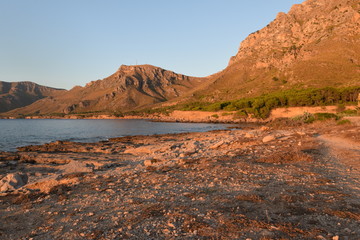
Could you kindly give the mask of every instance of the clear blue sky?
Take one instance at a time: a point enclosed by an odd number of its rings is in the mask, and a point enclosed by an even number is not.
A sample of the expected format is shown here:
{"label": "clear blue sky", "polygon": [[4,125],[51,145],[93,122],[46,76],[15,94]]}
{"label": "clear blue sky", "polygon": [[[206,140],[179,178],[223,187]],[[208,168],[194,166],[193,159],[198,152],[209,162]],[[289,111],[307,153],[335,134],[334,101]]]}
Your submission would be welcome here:
{"label": "clear blue sky", "polygon": [[116,71],[121,64],[131,65],[136,64],[150,64],[180,73],[193,76],[207,76],[225,68],[230,57],[236,53],[240,43],[247,35],[264,27],[275,18],[279,11],[287,12],[293,4],[303,2],[300,0],[127,0],[0,0],[0,81],[30,81],[49,86],[69,89],[76,85],[82,86],[91,81],[104,78]]}

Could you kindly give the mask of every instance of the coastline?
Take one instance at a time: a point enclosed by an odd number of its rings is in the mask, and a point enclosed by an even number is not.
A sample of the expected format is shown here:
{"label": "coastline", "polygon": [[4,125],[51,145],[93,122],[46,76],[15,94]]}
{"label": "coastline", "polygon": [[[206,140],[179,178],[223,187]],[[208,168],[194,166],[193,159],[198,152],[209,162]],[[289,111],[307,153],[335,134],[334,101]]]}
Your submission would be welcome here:
{"label": "coastline", "polygon": [[[264,119],[260,119],[249,116],[239,116],[236,111],[219,111],[215,112],[195,111],[182,111],[176,110],[167,114],[163,114],[159,113],[155,114],[145,114],[142,116],[130,115],[122,117],[118,117],[113,115],[108,115],[104,114],[87,116],[79,114],[80,115],[66,115],[62,117],[58,116],[26,116],[25,119],[141,119],[153,121],[166,122],[202,123],[258,123],[263,124],[281,118],[292,118],[308,113],[312,114],[321,113],[331,113],[335,114],[339,111],[337,106],[324,106],[320,107],[298,107],[278,108],[272,109],[268,118]],[[355,110],[358,106],[346,106],[344,110]],[[0,119],[17,119],[14,117],[0,117]]]}
{"label": "coastline", "polygon": [[[203,238],[221,236],[225,238],[236,238],[244,235],[255,240],[263,237],[278,238],[315,238],[319,236],[358,236],[360,232],[357,227],[360,216],[360,208],[348,207],[350,203],[358,202],[360,195],[353,184],[360,181],[359,163],[355,159],[360,143],[356,137],[360,132],[360,127],[355,125],[337,126],[333,120],[314,124],[289,127],[253,126],[241,129],[221,130],[199,133],[188,133],[122,137],[94,143],[82,143],[59,141],[42,145],[24,147],[13,153],[0,153],[0,177],[10,174],[26,174],[27,181],[25,185],[12,190],[2,191],[0,195],[0,208],[4,222],[0,234],[7,239],[29,238],[39,236],[50,238],[130,238],[135,236],[142,239],[151,237],[164,238]],[[314,223],[319,218],[324,220]],[[29,224],[23,225],[24,220]]]}

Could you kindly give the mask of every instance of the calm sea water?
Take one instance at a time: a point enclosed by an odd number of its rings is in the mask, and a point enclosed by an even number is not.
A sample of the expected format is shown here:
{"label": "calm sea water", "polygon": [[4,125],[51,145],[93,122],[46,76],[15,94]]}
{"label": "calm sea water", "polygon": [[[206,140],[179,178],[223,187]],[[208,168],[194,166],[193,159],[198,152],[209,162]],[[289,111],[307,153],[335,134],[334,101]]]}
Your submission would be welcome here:
{"label": "calm sea water", "polygon": [[172,133],[195,132],[201,132],[220,129],[224,129],[230,125],[223,124],[187,123],[175,123],[153,122],[145,120],[78,120],[38,119],[13,119],[15,120],[0,119],[0,151],[16,151],[16,148],[21,146],[42,144],[58,140],[85,142],[94,142],[108,139],[113,137],[117,137],[133,135],[146,135]]}

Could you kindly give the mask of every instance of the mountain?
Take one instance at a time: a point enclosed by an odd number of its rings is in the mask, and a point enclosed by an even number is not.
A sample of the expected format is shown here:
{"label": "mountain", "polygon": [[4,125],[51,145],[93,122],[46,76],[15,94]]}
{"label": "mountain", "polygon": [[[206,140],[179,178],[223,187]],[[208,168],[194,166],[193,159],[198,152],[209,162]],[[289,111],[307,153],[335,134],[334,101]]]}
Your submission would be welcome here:
{"label": "mountain", "polygon": [[258,95],[263,93],[277,91],[283,89],[334,86],[360,85],[360,4],[359,0],[308,0],[301,4],[294,5],[288,13],[279,13],[275,20],[262,29],[249,35],[241,44],[237,54],[230,59],[228,67],[222,71],[211,76],[210,84],[202,91],[195,93],[198,98],[210,100],[221,100]]}
{"label": "mountain", "polygon": [[58,96],[42,99],[29,106],[15,110],[9,113],[10,115],[41,113],[39,114],[62,113],[68,114],[72,113],[97,112],[115,112],[132,110],[158,103],[167,101],[177,97],[183,96],[192,89],[202,84],[203,78],[190,77],[179,74],[157,67],[149,65],[142,65],[130,66],[122,65],[114,74],[104,79],[90,82],[84,87],[78,86]]}
{"label": "mountain", "polygon": [[210,102],[243,98],[286,89],[319,88],[330,86],[334,87],[359,86],[360,82],[360,4],[359,0],[308,0],[300,4],[294,5],[288,13],[279,13],[275,19],[264,28],[251,34],[241,43],[237,54],[230,59],[229,64],[224,70],[205,78],[189,77],[149,65],[127,66],[123,65],[112,75],[102,80],[91,82],[84,87],[76,87],[59,95],[44,98],[28,106],[11,111],[7,114],[13,115],[22,114],[33,114],[99,112],[114,112],[125,111],[189,101],[203,101]]}
{"label": "mountain", "polygon": [[0,81],[0,112],[6,112],[13,109],[26,106],[31,104],[38,100],[46,97],[53,96],[60,92],[63,92],[64,90],[57,89],[43,86],[30,82],[8,82]]}

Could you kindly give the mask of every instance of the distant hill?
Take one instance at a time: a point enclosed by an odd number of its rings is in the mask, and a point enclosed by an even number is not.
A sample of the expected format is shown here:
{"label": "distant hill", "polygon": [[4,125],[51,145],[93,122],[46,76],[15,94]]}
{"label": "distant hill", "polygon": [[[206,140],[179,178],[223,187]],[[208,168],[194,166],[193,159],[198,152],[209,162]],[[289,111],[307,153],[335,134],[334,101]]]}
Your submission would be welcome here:
{"label": "distant hill", "polygon": [[56,93],[63,92],[64,90],[57,89],[43,86],[30,82],[8,82],[0,81],[0,112],[6,112],[16,108],[23,107],[31,104],[40,99],[47,97],[56,95]]}
{"label": "distant hill", "polygon": [[62,113],[68,114],[71,113],[97,112],[116,112],[127,111],[154,104],[167,101],[174,98],[182,96],[192,89],[202,84],[203,80],[202,78],[189,77],[149,65],[144,65],[130,66],[122,65],[114,74],[104,79],[88,83],[85,87],[78,86],[62,94],[55,97],[42,99],[29,106],[11,111],[9,115],[24,114],[39,114]]}
{"label": "distant hill", "polygon": [[210,77],[209,85],[196,94],[197,98],[209,101],[224,100],[250,96],[254,96],[283,89],[333,86],[334,87],[360,85],[360,0],[308,0],[301,4],[294,5],[288,13],[279,13],[275,20],[262,29],[249,35],[241,44],[237,54],[231,58],[228,67],[222,71]]}

